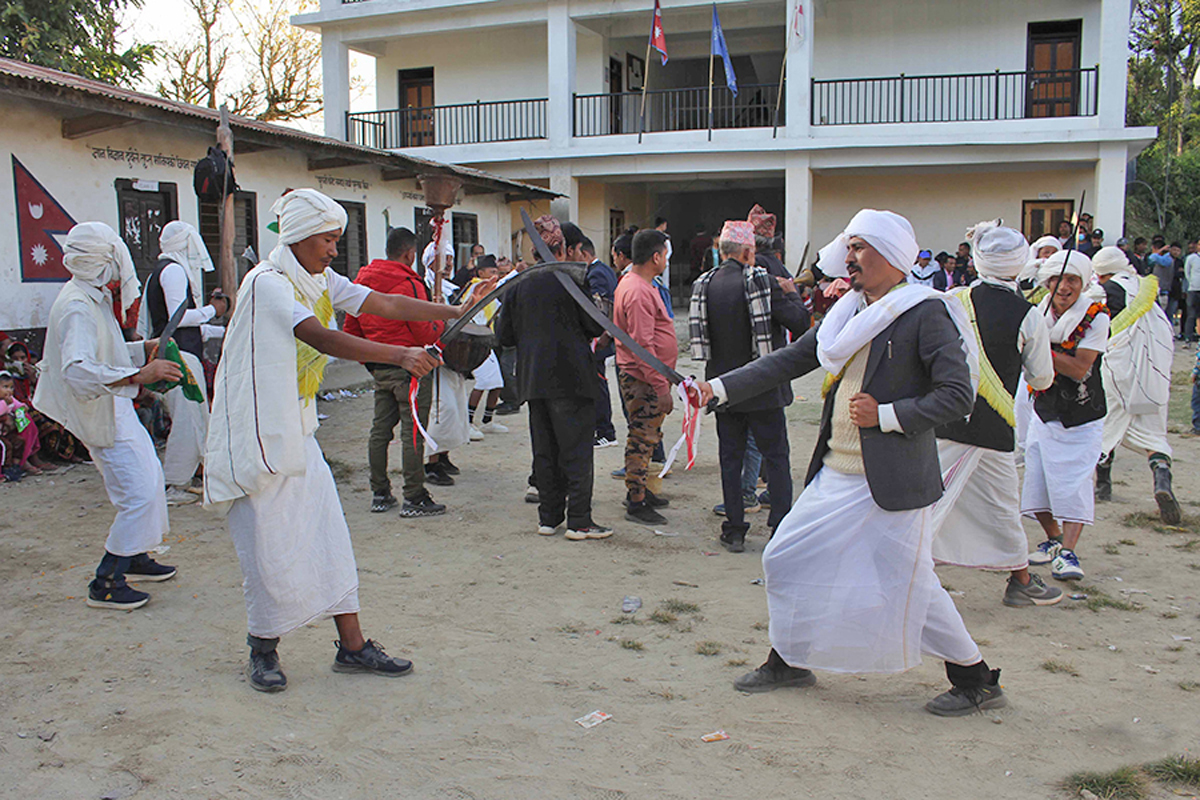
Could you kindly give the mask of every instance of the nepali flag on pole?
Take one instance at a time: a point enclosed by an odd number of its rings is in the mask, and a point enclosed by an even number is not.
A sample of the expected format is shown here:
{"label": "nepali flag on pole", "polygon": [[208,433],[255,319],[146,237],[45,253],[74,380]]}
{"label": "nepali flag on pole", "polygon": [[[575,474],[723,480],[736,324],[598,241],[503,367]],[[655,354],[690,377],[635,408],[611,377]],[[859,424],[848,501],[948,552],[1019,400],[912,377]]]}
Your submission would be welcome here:
{"label": "nepali flag on pole", "polygon": [[789,44],[793,43],[799,45],[803,44],[805,40],[805,19],[803,2],[796,2],[796,8],[790,28]]}
{"label": "nepali flag on pole", "polygon": [[712,29],[711,58],[719,55],[722,59],[728,87],[735,99],[738,94],[738,86],[723,32],[718,16],[715,2],[713,6]]}
{"label": "nepali flag on pole", "polygon": [[668,56],[666,46],[665,35],[663,30],[661,9],[659,0],[655,0],[654,14],[650,39],[650,46],[661,55],[661,62],[664,67],[668,62]]}

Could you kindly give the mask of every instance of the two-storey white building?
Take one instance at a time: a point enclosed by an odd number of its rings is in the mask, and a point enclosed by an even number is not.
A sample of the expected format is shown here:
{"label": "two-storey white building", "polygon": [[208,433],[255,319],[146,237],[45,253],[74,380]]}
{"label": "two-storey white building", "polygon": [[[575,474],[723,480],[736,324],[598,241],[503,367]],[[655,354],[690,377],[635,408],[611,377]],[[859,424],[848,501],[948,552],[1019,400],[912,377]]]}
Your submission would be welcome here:
{"label": "two-storey white building", "polygon": [[[669,63],[645,59],[653,0],[322,0],[320,10],[293,20],[322,34],[327,136],[479,167],[565,194],[557,210],[573,219],[604,249],[622,226],[668,218],[675,243],[675,283],[686,281],[691,254],[686,244],[700,228],[712,232],[727,218],[743,218],[754,201],[779,215],[793,270],[806,242],[821,246],[862,206],[893,209],[912,219],[923,246],[953,251],[968,224],[999,216],[1034,238],[1074,212],[1084,189],[1087,208],[1112,244],[1122,231],[1127,163],[1155,136],[1155,129],[1125,126],[1130,0],[928,0],[904,3],[862,0],[803,0],[802,37],[787,35],[799,0],[723,0],[717,4],[741,92],[733,98],[718,60],[710,111],[708,84],[711,3],[695,0],[662,0]],[[375,57],[378,110],[350,113],[349,54],[353,50]],[[649,79],[644,136],[638,137],[640,86]],[[785,61],[787,76],[779,99],[780,74]]]}

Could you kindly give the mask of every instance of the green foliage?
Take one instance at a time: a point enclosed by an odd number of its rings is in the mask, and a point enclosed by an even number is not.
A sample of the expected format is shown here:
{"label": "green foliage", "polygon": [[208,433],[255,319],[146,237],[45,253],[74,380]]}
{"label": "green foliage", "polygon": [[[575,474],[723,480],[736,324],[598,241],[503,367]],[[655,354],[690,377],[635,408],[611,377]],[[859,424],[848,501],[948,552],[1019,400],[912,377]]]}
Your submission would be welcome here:
{"label": "green foliage", "polygon": [[1146,781],[1142,773],[1135,767],[1122,767],[1107,773],[1085,772],[1076,773],[1067,779],[1064,787],[1077,797],[1082,790],[1087,790],[1103,800],[1141,800],[1146,797]]}
{"label": "green foliage", "polygon": [[139,8],[143,0],[0,0],[0,56],[74,73],[85,77],[122,85],[130,85],[142,76],[147,65],[153,60],[155,52],[153,45],[139,43],[122,50],[118,47],[119,13],[128,7]]}

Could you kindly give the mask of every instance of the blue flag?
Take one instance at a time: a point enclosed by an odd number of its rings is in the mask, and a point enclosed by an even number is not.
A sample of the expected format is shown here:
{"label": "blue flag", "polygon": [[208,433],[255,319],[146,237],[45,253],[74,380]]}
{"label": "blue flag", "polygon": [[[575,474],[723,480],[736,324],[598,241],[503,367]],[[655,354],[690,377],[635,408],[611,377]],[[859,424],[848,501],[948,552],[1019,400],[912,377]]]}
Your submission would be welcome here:
{"label": "blue flag", "polygon": [[723,32],[718,16],[715,2],[713,8],[711,46],[710,57],[721,56],[723,63],[727,85],[735,98],[738,93],[738,86]]}

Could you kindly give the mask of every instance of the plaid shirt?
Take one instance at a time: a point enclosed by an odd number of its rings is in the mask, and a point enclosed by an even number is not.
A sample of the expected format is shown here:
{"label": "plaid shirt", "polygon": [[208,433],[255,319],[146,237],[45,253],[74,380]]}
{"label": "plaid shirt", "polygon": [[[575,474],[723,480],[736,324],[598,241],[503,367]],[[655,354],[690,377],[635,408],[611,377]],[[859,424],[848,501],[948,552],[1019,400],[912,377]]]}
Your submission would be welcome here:
{"label": "plaid shirt", "polygon": [[[772,353],[771,306],[771,291],[773,280],[765,268],[755,265],[740,265],[745,279],[745,290],[748,303],[755,347],[754,358]],[[708,286],[719,267],[703,273],[694,283],[689,312],[689,331],[692,358],[709,361],[711,353],[708,320]],[[724,264],[737,263],[731,260]]]}

